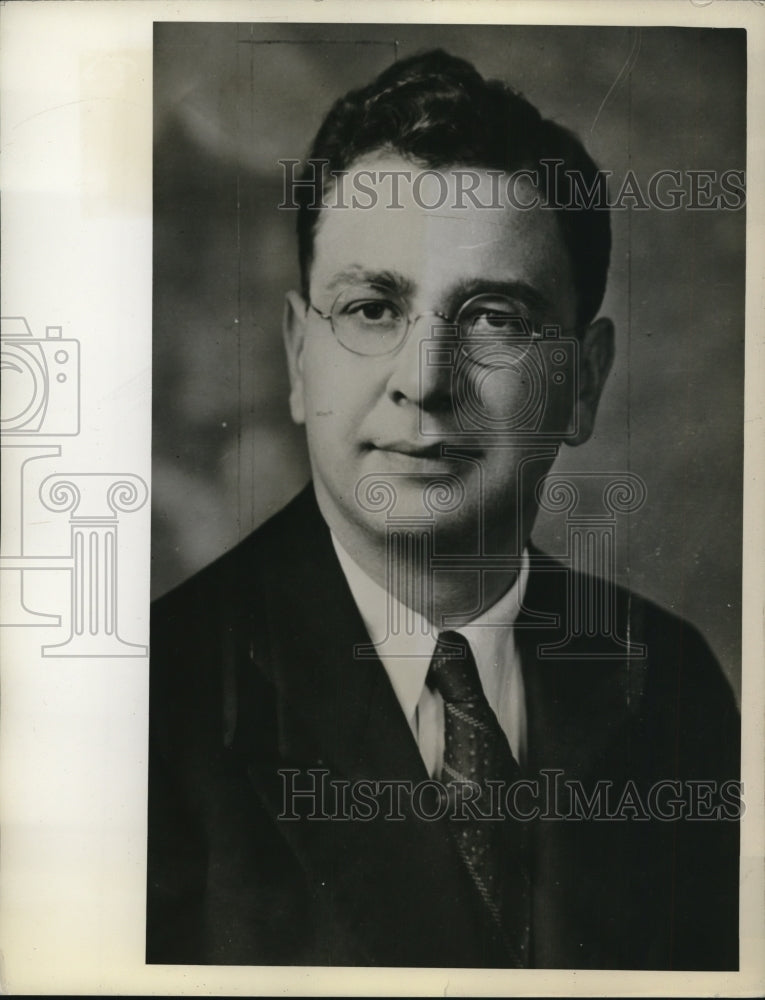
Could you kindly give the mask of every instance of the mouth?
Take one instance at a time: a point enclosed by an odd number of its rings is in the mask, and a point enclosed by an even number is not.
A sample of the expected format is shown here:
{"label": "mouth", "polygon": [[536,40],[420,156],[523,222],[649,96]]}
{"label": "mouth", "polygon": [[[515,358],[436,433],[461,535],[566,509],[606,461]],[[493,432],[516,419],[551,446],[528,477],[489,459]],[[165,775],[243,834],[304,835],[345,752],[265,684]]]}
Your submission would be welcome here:
{"label": "mouth", "polygon": [[384,444],[372,445],[372,450],[404,455],[415,458],[428,459],[443,458],[442,452],[443,448],[442,443],[424,445],[403,441]]}
{"label": "mouth", "polygon": [[368,443],[367,448],[370,452],[376,452],[393,456],[400,456],[407,460],[426,463],[435,462],[442,464],[446,463],[450,464],[459,461],[458,457],[445,454],[446,448],[450,443],[453,447],[454,442],[440,441],[426,444],[404,440],[395,441],[376,444]]}

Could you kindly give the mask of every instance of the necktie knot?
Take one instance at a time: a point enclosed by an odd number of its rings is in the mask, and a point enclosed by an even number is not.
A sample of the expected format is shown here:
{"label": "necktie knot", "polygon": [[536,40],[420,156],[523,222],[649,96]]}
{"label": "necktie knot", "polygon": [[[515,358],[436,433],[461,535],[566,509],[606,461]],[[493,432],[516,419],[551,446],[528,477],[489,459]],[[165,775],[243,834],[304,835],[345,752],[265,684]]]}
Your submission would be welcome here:
{"label": "necktie knot", "polygon": [[484,693],[473,654],[466,639],[458,632],[447,631],[440,633],[431,661],[426,681],[429,688],[438,692],[446,703],[473,702],[484,699]]}

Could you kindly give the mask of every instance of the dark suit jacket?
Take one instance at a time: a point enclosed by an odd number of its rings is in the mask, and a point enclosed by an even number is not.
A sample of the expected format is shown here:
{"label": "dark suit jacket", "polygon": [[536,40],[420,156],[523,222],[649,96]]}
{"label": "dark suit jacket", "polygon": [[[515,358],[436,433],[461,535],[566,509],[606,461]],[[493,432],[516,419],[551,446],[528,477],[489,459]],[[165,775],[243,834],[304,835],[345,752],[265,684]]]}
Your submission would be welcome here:
{"label": "dark suit jacket", "polygon": [[[444,822],[424,822],[408,812],[404,820],[283,820],[283,769],[325,769],[333,778],[420,781],[427,777],[418,749],[379,659],[353,659],[354,646],[369,642],[310,487],[232,551],[156,603],[152,615],[147,961],[164,963],[381,965],[392,966],[501,967],[507,963]],[[593,658],[601,639],[579,639],[565,660],[539,656],[539,647],[564,636],[571,577],[561,565],[534,552],[523,613],[517,627],[528,711],[528,776],[580,782],[589,795],[600,781],[611,781],[618,794],[632,781],[643,797],[656,780],[721,782],[739,777],[739,720],[728,684],[700,635],[687,624],[626,591],[617,592],[617,628],[648,648],[645,659]],[[532,824],[532,954],[536,967],[683,969],[738,968],[738,827],[731,820],[539,819]]]}

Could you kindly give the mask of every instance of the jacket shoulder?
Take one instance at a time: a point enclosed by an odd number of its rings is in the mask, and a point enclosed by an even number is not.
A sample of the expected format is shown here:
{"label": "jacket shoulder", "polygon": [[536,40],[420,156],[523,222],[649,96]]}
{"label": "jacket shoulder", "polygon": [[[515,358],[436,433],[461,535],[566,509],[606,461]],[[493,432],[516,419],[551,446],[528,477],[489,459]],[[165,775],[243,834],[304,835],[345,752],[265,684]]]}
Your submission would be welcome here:
{"label": "jacket shoulder", "polygon": [[252,661],[251,643],[256,640],[261,647],[268,647],[270,633],[288,613],[291,576],[295,575],[294,563],[306,543],[302,537],[315,531],[310,492],[306,490],[242,541],[199,572],[151,604],[150,675],[152,717],[173,716],[180,726],[184,712],[196,720],[225,717],[228,694],[234,695],[242,665]]}
{"label": "jacket shoulder", "polygon": [[233,604],[237,595],[243,589],[249,589],[274,572],[280,564],[288,562],[300,534],[306,530],[305,520],[313,520],[308,487],[236,545],[189,578],[152,602],[152,623],[168,619],[176,620],[179,613],[187,614],[190,609],[203,612],[203,618],[223,609],[227,602]]}
{"label": "jacket shoulder", "polygon": [[533,612],[554,615],[558,625],[531,630],[525,643],[535,673],[543,682],[545,701],[558,704],[561,716],[592,720],[597,713],[630,721],[644,745],[655,747],[654,759],[677,760],[678,767],[709,768],[715,774],[721,761],[728,775],[738,774],[739,718],[732,687],[712,650],[695,625],[653,601],[625,587],[574,570],[555,559],[533,549],[532,570],[525,598]]}

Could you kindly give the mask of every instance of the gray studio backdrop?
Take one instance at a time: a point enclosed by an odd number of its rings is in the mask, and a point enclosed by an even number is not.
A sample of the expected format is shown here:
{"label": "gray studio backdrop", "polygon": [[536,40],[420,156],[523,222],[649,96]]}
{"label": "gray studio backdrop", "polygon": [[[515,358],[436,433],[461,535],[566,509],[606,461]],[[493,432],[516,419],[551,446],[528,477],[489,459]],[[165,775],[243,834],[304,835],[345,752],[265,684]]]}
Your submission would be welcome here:
{"label": "gray studio backdrop", "polygon": [[[576,130],[600,165],[612,171],[617,185],[630,168],[643,183],[658,170],[744,170],[746,149],[746,52],[744,32],[717,29],[395,25],[175,24],[155,25],[153,485],[152,557],[153,593],[160,595],[224,552],[285,503],[309,478],[302,432],[290,422],[280,326],[284,291],[297,285],[294,212],[276,209],[282,198],[282,158],[300,159],[334,98],[369,79],[392,61],[436,45],[470,59],[484,75],[505,78],[549,116]],[[647,483],[647,502],[618,522],[617,578],[699,625],[739,691],[740,651],[745,212],[648,209],[614,212],[614,247],[608,293],[603,310],[617,325],[617,359],[603,398],[596,435],[584,448],[562,450],[557,469],[637,473]],[[541,515],[534,540],[552,553],[565,547],[565,526],[558,517]]]}

